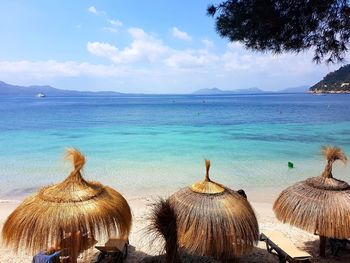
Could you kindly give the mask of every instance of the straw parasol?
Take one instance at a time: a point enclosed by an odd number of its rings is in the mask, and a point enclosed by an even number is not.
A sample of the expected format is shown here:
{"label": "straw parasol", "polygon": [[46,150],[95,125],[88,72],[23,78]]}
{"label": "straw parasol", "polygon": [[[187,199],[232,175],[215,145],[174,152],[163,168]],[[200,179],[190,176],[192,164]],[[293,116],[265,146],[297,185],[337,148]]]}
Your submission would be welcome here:
{"label": "straw parasol", "polygon": [[38,192],[24,200],[7,219],[3,227],[2,234],[3,240],[6,245],[11,246],[17,251],[23,248],[32,253],[54,246],[60,246],[70,240],[72,246],[80,246],[73,249],[73,261],[76,261],[77,253],[82,250],[81,244],[86,243],[83,237],[88,235],[90,238],[115,235],[122,237],[127,237],[130,231],[132,219],[130,208],[127,202],[121,194],[109,187],[96,182],[86,181],[82,176],[80,172],[85,163],[85,158],[77,149],[67,149],[67,156],[74,163],[74,169],[64,181],[58,184],[44,187]]}
{"label": "straw parasol", "polygon": [[[155,207],[152,214],[150,229],[161,234],[165,239],[166,253],[173,253],[167,260],[167,262],[179,262],[179,256],[174,253],[178,247],[187,253],[199,256],[206,256],[225,261],[228,260],[233,260],[237,257],[249,252],[258,239],[258,225],[256,217],[252,208],[247,200],[236,192],[224,186],[213,181],[209,177],[210,161],[206,159],[206,175],[204,180],[189,187],[184,188],[175,193],[166,200],[159,202]],[[173,239],[175,234],[176,240]]]}
{"label": "straw parasol", "polygon": [[275,202],[273,208],[277,218],[284,223],[288,223],[292,225],[313,233],[317,233],[320,237],[320,255],[325,256],[325,237],[341,239],[350,238],[350,187],[346,182],[333,178],[332,169],[333,163],[338,160],[346,163],[347,158],[340,148],[336,147],[322,147],[322,152],[327,161],[324,171],[321,176],[313,177],[298,183],[284,190],[279,196]]}

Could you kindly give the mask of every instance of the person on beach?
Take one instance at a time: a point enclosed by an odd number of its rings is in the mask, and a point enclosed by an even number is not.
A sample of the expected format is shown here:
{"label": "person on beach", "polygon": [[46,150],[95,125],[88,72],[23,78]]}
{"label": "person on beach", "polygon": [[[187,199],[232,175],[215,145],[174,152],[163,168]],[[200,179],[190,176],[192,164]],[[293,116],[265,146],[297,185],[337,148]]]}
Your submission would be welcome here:
{"label": "person on beach", "polygon": [[47,250],[39,252],[38,254],[33,257],[32,263],[60,263],[60,257],[61,251],[60,249],[53,247],[51,247],[47,249]]}

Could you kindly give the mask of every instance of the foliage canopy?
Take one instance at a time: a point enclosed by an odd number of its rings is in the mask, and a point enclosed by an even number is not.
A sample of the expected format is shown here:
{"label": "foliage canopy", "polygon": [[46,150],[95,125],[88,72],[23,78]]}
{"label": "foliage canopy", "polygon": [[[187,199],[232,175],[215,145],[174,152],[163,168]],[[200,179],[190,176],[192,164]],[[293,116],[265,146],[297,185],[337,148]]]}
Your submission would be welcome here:
{"label": "foliage canopy", "polygon": [[208,6],[207,13],[216,18],[216,29],[221,37],[227,38],[231,41],[238,41],[244,44],[246,48],[257,51],[272,51],[276,53],[287,52],[294,52],[298,53],[312,48],[314,52],[313,60],[318,63],[324,61],[327,63],[335,63],[343,60],[348,49],[350,36],[350,0],[297,0],[293,1],[289,0],[227,0],[219,4]]}

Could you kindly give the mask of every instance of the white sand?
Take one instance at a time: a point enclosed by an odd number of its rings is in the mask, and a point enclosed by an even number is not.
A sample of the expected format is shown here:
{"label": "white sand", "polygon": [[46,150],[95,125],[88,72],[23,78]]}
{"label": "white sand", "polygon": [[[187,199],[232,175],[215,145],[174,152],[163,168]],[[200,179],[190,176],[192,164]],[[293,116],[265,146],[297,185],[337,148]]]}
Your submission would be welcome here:
{"label": "white sand", "polygon": [[[327,249],[328,259],[320,259],[317,254],[318,248],[318,237],[303,231],[278,222],[273,213],[271,203],[266,203],[252,202],[252,205],[257,215],[261,231],[268,230],[277,230],[283,232],[298,247],[307,251],[314,256],[313,262],[350,262],[350,254],[345,252],[340,252],[337,258],[330,256],[329,248]],[[145,232],[147,224],[147,217],[152,203],[157,198],[147,197],[140,197],[136,198],[127,198],[132,209],[133,215],[133,226],[130,238],[130,246],[127,262],[138,262],[144,257],[150,255],[156,255],[160,252],[159,249],[160,245],[151,241]],[[258,246],[248,255],[242,258],[239,262],[278,262],[278,257],[268,254],[265,247],[265,243],[259,242]],[[32,256],[24,254],[15,254],[9,249],[0,244],[0,263],[22,263],[31,262]],[[19,202],[4,202],[0,201],[0,229],[6,218],[15,208]],[[80,260],[80,262],[91,262],[98,251],[92,249],[85,258]]]}

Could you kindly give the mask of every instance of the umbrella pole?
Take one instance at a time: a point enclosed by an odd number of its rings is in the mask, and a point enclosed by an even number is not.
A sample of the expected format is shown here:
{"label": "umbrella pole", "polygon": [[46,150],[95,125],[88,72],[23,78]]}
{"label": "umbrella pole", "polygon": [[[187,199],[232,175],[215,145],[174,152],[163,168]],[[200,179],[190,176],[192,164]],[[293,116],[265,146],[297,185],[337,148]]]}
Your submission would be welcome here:
{"label": "umbrella pole", "polygon": [[320,242],[319,248],[319,252],[321,257],[325,257],[326,242],[327,238],[324,236],[319,236]]}

